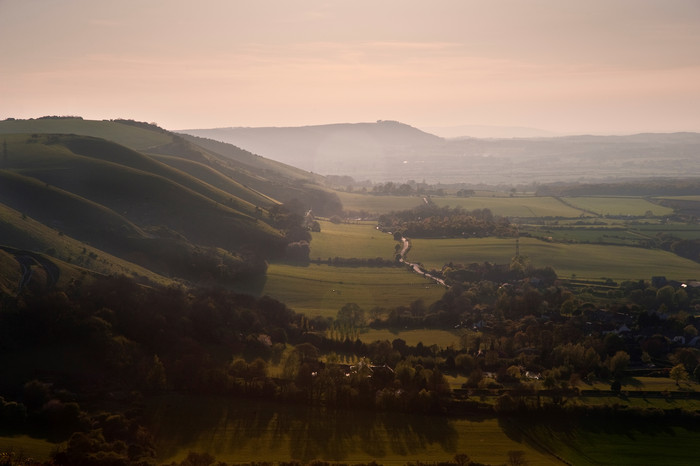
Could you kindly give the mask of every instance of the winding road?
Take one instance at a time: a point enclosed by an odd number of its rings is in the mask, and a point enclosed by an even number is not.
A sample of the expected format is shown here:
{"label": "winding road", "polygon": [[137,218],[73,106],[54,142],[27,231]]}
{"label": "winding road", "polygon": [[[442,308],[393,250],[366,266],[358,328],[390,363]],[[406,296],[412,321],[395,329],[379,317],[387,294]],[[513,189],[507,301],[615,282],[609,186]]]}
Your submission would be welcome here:
{"label": "winding road", "polygon": [[410,240],[407,238],[402,236],[402,248],[399,254],[399,262],[407,265],[416,273],[434,281],[439,284],[446,288],[450,288],[444,281],[444,280],[434,276],[425,271],[420,265],[416,263],[412,263],[406,260],[405,256],[410,248],[411,247]]}

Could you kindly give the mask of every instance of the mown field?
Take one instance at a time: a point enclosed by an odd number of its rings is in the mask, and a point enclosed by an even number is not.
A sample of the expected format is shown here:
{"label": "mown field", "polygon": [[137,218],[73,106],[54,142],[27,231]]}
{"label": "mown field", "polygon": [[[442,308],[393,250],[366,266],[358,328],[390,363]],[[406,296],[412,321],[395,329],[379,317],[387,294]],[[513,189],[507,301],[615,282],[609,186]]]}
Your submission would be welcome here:
{"label": "mown field", "polygon": [[557,459],[507,435],[496,419],[470,420],[387,412],[346,411],[300,406],[280,405],[249,400],[238,401],[227,399],[172,395],[156,403],[149,403],[149,416],[162,462],[182,461],[189,451],[207,451],[221,461],[232,462],[311,460],[340,461],[351,464],[375,460],[384,465],[400,465],[417,460],[429,462],[452,460],[457,453],[466,453],[475,461],[491,464],[507,463],[509,451],[524,450],[526,459],[531,466],[562,464]]}
{"label": "mown field", "polygon": [[422,299],[427,303],[431,303],[440,298],[446,289],[404,268],[337,267],[312,264],[305,266],[298,266],[283,264],[270,264],[261,294],[270,296],[283,302],[296,311],[311,316],[336,316],[339,309],[347,303],[354,302],[364,309],[369,310],[375,307],[388,308],[409,304],[418,299]]}
{"label": "mown field", "polygon": [[563,421],[558,423],[503,421],[500,424],[504,431],[509,433],[510,437],[553,452],[575,465],[674,465],[683,466],[697,463],[695,447],[700,439],[700,430],[695,426],[678,426],[647,422],[625,422],[611,419],[607,422],[595,422],[583,420],[579,423]]}
{"label": "mown field", "polygon": [[368,259],[377,257],[389,260],[393,260],[395,253],[395,245],[399,243],[394,240],[392,236],[376,229],[376,224],[371,222],[354,224],[342,223],[338,224],[320,220],[321,232],[312,232],[310,258],[324,260],[335,257]]}
{"label": "mown field", "polygon": [[336,191],[346,211],[365,211],[371,214],[378,214],[392,211],[409,209],[424,204],[423,198],[419,196],[392,196],[390,195],[384,196],[355,193],[349,193],[341,191]]}
{"label": "mown field", "polygon": [[[545,242],[532,238],[520,238],[520,254],[528,257],[535,267],[551,266],[562,279],[571,277],[596,279],[611,278],[615,280],[634,279],[648,279],[652,276],[662,275],[670,279],[685,280],[700,278],[700,264],[664,251],[618,246],[609,246],[590,244],[566,244]],[[477,239],[412,239],[412,248],[408,255],[409,261],[422,263],[427,268],[440,268],[448,262],[467,264],[478,262],[509,263],[515,252],[515,239],[481,238]]]}
{"label": "mown field", "polygon": [[570,197],[564,198],[565,202],[577,208],[595,213],[599,215],[645,216],[649,212],[655,216],[669,215],[673,213],[673,209],[655,204],[641,197],[610,197],[585,196],[581,197]]}
{"label": "mown field", "polygon": [[584,215],[583,211],[571,207],[552,197],[539,197],[529,196],[515,197],[432,197],[432,201],[439,206],[461,207],[466,210],[471,210],[488,208],[496,215],[508,217],[567,217],[572,218]]}

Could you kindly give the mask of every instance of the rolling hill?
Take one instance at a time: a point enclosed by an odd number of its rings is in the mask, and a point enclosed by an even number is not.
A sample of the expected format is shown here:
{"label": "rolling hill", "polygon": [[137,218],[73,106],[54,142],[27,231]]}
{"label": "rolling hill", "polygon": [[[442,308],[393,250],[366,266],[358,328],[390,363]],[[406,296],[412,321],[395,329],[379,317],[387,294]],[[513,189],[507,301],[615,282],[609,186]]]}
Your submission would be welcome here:
{"label": "rolling hill", "polygon": [[279,128],[227,128],[184,130],[185,133],[224,141],[273,159],[289,163],[325,175],[347,175],[359,180],[369,179],[375,182],[416,180],[431,183],[465,183],[475,185],[508,185],[578,181],[599,182],[646,179],[660,177],[700,176],[700,133],[641,134],[622,136],[589,136],[499,138],[474,138],[444,139],[397,122],[380,121],[375,123],[345,124]]}
{"label": "rolling hill", "polygon": [[443,139],[427,133],[405,124],[393,121],[380,121],[373,123],[337,124],[297,127],[191,129],[179,132],[229,143],[269,158],[289,164],[317,173],[355,176],[359,173],[370,178],[392,173],[392,168],[387,158],[397,153],[410,153],[444,143]]}
{"label": "rolling hill", "polygon": [[[321,177],[275,162],[271,162],[236,148],[218,144],[216,152],[153,125],[126,120],[90,121],[77,118],[43,118],[35,120],[7,120],[0,122],[0,136],[3,146],[0,170],[0,245],[45,253],[64,264],[77,264],[93,272],[144,277],[153,282],[164,282],[170,278],[225,284],[262,275],[266,268],[265,260],[282,255],[286,242],[285,227],[279,223],[279,204],[291,201],[302,207],[333,211],[342,208],[338,199],[319,185]],[[13,275],[17,268],[6,264],[1,270]]]}

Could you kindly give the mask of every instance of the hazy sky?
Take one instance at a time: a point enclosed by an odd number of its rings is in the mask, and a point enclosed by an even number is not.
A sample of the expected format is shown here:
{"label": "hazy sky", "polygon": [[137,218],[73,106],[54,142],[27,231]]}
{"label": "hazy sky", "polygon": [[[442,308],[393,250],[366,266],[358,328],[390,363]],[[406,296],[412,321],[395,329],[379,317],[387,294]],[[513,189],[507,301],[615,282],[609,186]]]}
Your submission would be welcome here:
{"label": "hazy sky", "polygon": [[88,119],[125,118],[155,122],[168,129],[238,126],[285,126],[394,119],[419,127],[470,125],[526,126],[560,132],[700,131],[700,1],[696,0],[511,0],[390,1],[372,0],[305,1],[283,0],[0,0],[0,118],[26,118],[47,115],[80,115]]}

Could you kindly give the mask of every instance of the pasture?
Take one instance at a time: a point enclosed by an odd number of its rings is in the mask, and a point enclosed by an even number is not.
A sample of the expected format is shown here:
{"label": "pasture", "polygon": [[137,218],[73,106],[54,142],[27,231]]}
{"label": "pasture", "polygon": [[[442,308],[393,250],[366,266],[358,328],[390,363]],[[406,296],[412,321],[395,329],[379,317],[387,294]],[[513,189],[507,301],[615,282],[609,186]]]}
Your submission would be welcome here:
{"label": "pasture", "polygon": [[310,244],[310,258],[323,260],[335,257],[368,259],[377,257],[389,260],[393,260],[395,253],[395,245],[399,243],[394,240],[392,236],[377,230],[374,223],[365,223],[351,224],[345,223],[337,224],[320,220],[321,232],[312,232],[312,240]]}
{"label": "pasture", "polygon": [[408,304],[421,298],[427,305],[442,297],[445,289],[434,282],[409,271],[405,268],[333,267],[324,264],[320,265],[297,266],[285,264],[270,264],[261,295],[268,295],[283,302],[296,311],[311,316],[335,317],[339,309],[347,303],[354,302],[367,311],[375,307],[390,308]]}
{"label": "pasture", "polygon": [[[670,279],[685,280],[700,278],[700,264],[665,251],[610,245],[551,243],[531,238],[520,238],[520,254],[529,258],[533,266],[538,267],[551,266],[561,278],[567,278],[574,275],[578,278],[596,279],[611,278],[615,280],[636,279],[648,279],[652,276],[661,275]],[[421,263],[426,267],[439,269],[449,262],[465,264],[485,262],[508,264],[515,253],[515,238],[480,238],[476,239],[414,239],[407,260]]]}
{"label": "pasture", "polygon": [[506,217],[557,217],[574,218],[579,217],[585,212],[569,206],[552,197],[545,197],[525,196],[523,197],[431,197],[432,201],[439,206],[459,207],[469,211],[479,209],[489,208],[495,215]]}
{"label": "pasture", "polygon": [[676,426],[664,423],[626,421],[611,419],[607,423],[596,420],[563,420],[552,423],[544,423],[507,420],[501,420],[500,425],[511,437],[555,453],[575,465],[628,465],[633,464],[677,466],[692,464],[696,462],[694,451],[700,436],[700,432],[694,425]]}
{"label": "pasture", "polygon": [[565,198],[565,202],[577,208],[595,213],[602,216],[610,215],[617,216],[645,216],[649,211],[654,216],[661,216],[673,214],[673,209],[655,204],[641,197],[609,197],[583,196],[581,197],[569,197]]}
{"label": "pasture", "polygon": [[295,460],[305,462],[320,460],[352,464],[374,460],[383,465],[402,465],[417,460],[428,462],[452,460],[457,453],[466,453],[475,461],[491,464],[505,464],[508,459],[508,451],[522,450],[529,465],[549,465],[562,464],[557,459],[509,436],[500,426],[496,419],[471,420],[390,412],[374,412],[361,410],[347,411],[297,405],[283,405],[250,400],[172,395],[155,402],[149,402],[147,415],[160,453],[159,462],[182,461],[189,451],[209,452],[219,460],[231,463],[262,461],[274,462]]}
{"label": "pasture", "polygon": [[346,211],[365,211],[371,214],[378,214],[409,209],[425,204],[421,196],[407,196],[375,195],[355,193],[350,193],[342,191],[336,191]]}

